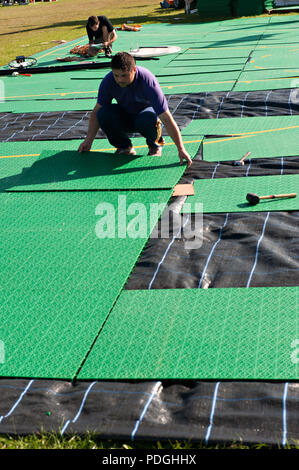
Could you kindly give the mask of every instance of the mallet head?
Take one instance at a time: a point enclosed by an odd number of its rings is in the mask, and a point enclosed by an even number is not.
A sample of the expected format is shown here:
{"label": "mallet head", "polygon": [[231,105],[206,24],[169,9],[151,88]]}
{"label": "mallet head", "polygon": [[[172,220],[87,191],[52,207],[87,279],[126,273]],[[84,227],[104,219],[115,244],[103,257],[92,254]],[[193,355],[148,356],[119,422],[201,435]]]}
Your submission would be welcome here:
{"label": "mallet head", "polygon": [[246,198],[250,205],[254,205],[258,204],[260,200],[259,196],[253,193],[248,193],[246,196]]}

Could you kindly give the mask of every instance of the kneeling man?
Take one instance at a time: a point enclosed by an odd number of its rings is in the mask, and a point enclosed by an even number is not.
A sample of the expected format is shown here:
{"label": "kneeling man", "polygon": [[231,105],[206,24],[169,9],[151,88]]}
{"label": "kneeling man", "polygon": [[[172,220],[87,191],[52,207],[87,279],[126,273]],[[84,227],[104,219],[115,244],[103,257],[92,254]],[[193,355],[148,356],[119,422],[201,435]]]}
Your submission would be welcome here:
{"label": "kneeling man", "polygon": [[[185,159],[189,167],[193,161],[185,149],[179,129],[168,108],[167,101],[155,76],[147,69],[136,65],[134,58],[126,52],[120,52],[111,59],[112,71],[106,75],[99,87],[97,103],[91,114],[86,138],[79,147],[79,152],[90,150],[99,128],[103,130],[112,146],[116,147],[116,154],[137,155],[128,134],[139,132],[145,138],[148,148],[148,155],[158,156],[162,154],[162,140],[161,122],[165,127],[167,132],[176,146],[181,165]],[[111,103],[114,98],[117,103]]]}

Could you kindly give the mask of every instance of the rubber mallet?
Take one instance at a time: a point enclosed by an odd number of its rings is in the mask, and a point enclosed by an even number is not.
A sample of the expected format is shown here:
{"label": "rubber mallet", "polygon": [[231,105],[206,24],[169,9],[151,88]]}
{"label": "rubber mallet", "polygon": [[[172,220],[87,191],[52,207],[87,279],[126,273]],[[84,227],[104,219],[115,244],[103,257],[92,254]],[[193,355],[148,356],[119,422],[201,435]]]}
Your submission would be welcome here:
{"label": "rubber mallet", "polygon": [[260,201],[262,199],[267,199],[286,198],[292,198],[296,197],[296,193],[284,194],[271,195],[263,196],[259,196],[253,193],[248,193],[246,196],[246,198],[250,205],[257,205]]}
{"label": "rubber mallet", "polygon": [[235,161],[232,163],[236,166],[243,166],[244,164],[245,159],[251,154],[251,152],[247,152],[240,160],[236,161]]}

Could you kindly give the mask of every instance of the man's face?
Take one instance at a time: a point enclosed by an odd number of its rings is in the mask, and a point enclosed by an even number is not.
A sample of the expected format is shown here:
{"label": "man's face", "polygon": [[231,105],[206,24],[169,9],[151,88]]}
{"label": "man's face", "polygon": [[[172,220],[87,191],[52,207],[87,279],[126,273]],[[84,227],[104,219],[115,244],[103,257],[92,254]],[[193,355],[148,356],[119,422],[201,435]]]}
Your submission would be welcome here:
{"label": "man's face", "polygon": [[125,71],[117,69],[112,69],[112,72],[115,80],[118,85],[123,88],[129,86],[134,80],[136,72],[136,66],[130,71]]}
{"label": "man's face", "polygon": [[94,32],[98,30],[100,23],[97,23],[92,26],[91,27],[91,28]]}

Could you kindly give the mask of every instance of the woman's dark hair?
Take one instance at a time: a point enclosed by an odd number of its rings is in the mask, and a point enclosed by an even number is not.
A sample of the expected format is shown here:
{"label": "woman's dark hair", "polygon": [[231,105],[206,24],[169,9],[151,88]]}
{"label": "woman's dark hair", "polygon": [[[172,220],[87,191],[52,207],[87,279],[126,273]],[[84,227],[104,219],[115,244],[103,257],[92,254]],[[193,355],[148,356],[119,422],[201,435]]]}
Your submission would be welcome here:
{"label": "woman's dark hair", "polygon": [[126,71],[132,71],[135,66],[136,65],[135,60],[129,53],[125,52],[118,52],[118,53],[114,55],[111,61],[111,68],[114,69]]}

